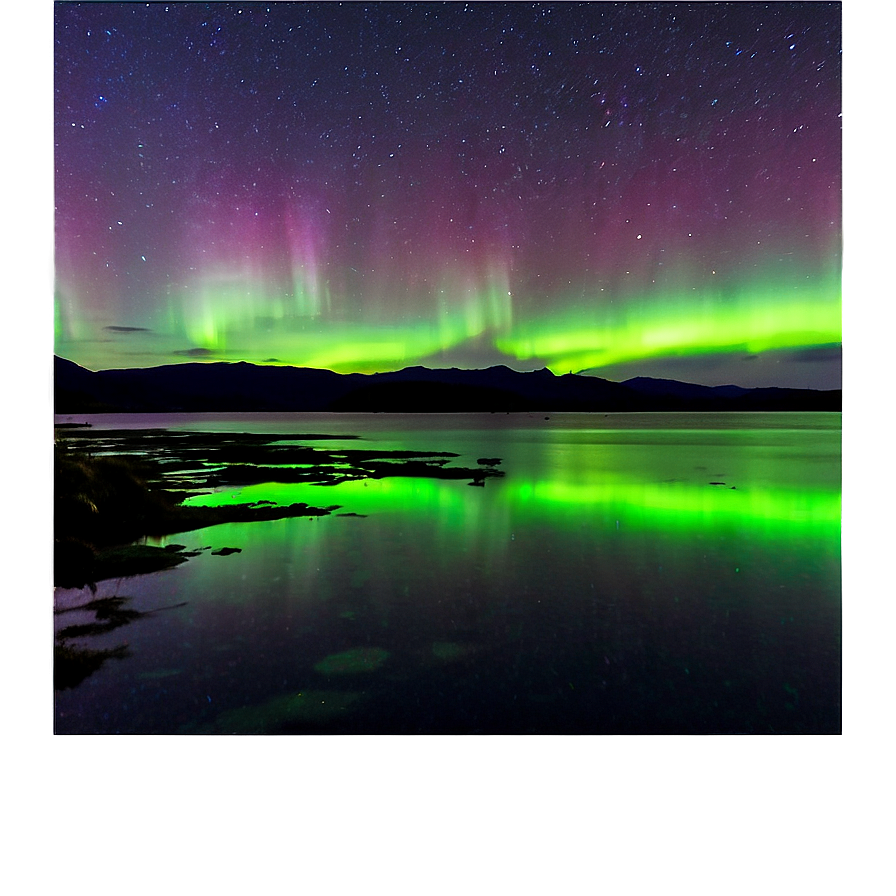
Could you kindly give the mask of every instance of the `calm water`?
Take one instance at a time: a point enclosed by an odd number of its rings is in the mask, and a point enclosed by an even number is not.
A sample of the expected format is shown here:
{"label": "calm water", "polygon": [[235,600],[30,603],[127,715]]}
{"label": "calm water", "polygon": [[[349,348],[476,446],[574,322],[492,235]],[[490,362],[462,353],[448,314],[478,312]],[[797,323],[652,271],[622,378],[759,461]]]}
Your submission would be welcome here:
{"label": "calm water", "polygon": [[[96,648],[129,644],[126,658],[108,660],[79,686],[56,693],[56,731],[67,733],[839,733],[841,713],[840,414],[381,415],[174,415],[77,417],[103,427],[159,427],[205,431],[322,433],[363,437],[345,446],[459,452],[458,465],[474,465],[478,457],[500,457],[506,476],[475,489],[462,481],[397,478],[323,486],[274,484],[221,492],[205,502],[267,500],[341,506],[342,515],[218,526],[162,540],[195,548],[239,547],[241,552],[219,557],[207,551],[174,570],[99,584],[97,596],[125,596],[137,611],[180,605],[77,643]],[[57,590],[57,606],[72,606],[92,599],[88,591]],[[72,612],[56,619],[58,627],[80,621]]]}

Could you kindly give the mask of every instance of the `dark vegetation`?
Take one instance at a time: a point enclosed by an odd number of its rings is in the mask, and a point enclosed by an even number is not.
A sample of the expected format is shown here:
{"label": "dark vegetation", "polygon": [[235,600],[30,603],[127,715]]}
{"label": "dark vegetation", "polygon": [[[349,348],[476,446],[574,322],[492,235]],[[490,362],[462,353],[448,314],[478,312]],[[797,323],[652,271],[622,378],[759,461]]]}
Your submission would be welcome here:
{"label": "dark vegetation", "polygon": [[182,501],[193,491],[172,489],[172,485],[209,485],[185,477],[184,462],[194,462],[190,455],[165,457],[166,440],[157,433],[126,432],[86,434],[55,440],[55,501],[54,582],[61,587],[82,587],[100,580],[171,568],[194,556],[178,544],[164,547],[133,543],[141,538],[194,530],[219,523],[327,514],[332,508],[314,508],[300,503],[289,507],[242,505],[214,508],[182,506]]}
{"label": "dark vegetation", "polygon": [[86,610],[94,613],[95,621],[82,624],[73,624],[60,629],[57,633],[58,637],[64,639],[90,635],[105,634],[147,614],[123,606],[128,599],[124,597],[116,596],[92,600],[86,604],[57,611],[58,615]]}
{"label": "dark vegetation", "polygon": [[95,649],[72,645],[63,640],[54,645],[54,690],[73,688],[100,668],[107,659],[114,658],[121,659],[128,655],[127,644],[108,649]]}

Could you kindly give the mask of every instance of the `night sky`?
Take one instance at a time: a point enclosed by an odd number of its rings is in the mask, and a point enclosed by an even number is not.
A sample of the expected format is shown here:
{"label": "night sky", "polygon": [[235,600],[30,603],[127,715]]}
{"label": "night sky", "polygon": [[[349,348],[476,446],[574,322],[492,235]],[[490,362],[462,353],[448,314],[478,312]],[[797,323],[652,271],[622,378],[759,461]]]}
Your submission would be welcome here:
{"label": "night sky", "polygon": [[57,3],[55,9],[55,353],[93,369],[211,360],[250,361],[373,373],[413,365],[587,371],[616,381],[642,374],[713,384],[840,388],[841,218],[841,7],[831,3],[345,3]]}

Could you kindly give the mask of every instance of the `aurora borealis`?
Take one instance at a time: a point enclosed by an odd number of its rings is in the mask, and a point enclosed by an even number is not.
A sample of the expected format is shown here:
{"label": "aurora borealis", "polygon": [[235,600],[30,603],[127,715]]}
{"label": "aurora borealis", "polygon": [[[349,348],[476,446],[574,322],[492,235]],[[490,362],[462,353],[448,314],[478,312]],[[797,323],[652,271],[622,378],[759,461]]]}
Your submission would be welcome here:
{"label": "aurora borealis", "polygon": [[371,373],[412,365],[478,367],[502,363],[520,370],[588,371],[613,380],[648,374],[705,383],[840,388],[841,219],[840,4],[452,3],[60,3],[55,6],[56,353],[92,369],[155,365],[189,360],[242,360]]}

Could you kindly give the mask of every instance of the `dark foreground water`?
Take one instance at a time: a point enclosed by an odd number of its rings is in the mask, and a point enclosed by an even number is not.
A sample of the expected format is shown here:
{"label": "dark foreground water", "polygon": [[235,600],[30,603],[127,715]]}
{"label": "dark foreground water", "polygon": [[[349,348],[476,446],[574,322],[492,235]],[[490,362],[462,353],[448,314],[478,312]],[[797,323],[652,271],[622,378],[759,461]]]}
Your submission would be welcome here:
{"label": "dark foreground water", "polygon": [[[589,733],[839,733],[841,723],[840,414],[513,414],[509,415],[181,415],[88,417],[95,427],[147,426],[212,431],[354,434],[377,448],[459,452],[458,465],[474,465],[479,457],[501,457],[505,477],[476,488],[460,481],[400,477],[327,486],[270,484],[226,492],[203,499],[342,505],[333,516],[218,526],[165,539],[194,548],[240,547],[229,555],[202,554],[173,570],[99,584],[96,597],[122,596],[138,612],[166,608],[113,631],[73,642],[94,649],[127,646],[126,656],[109,659],[77,686],[55,693],[57,733]],[[57,590],[58,608],[93,600],[89,591]],[[77,622],[80,612],[57,615],[57,628]]]}

